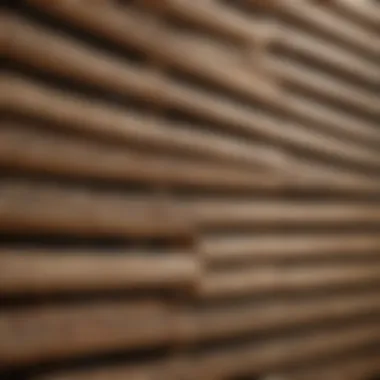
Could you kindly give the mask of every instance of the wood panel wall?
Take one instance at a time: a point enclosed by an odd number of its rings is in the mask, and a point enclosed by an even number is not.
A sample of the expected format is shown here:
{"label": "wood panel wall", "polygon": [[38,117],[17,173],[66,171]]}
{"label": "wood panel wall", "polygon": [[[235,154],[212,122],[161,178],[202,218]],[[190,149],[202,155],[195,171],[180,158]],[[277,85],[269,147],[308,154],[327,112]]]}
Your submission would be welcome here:
{"label": "wood panel wall", "polygon": [[4,68],[0,84],[1,127],[0,136],[0,379],[61,380],[204,380],[274,379],[293,380],[367,380],[380,373],[380,99],[380,4],[370,0],[28,0],[7,2],[0,15],[0,46]]}

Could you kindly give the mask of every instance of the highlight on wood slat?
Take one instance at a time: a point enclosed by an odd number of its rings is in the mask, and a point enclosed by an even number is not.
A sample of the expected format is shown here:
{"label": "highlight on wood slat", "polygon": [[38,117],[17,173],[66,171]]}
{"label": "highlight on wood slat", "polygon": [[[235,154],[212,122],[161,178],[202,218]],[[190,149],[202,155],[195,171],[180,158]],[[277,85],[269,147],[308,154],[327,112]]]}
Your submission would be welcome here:
{"label": "highlight on wood slat", "polygon": [[189,221],[188,214],[174,202],[167,202],[165,198],[152,196],[129,196],[119,192],[90,190],[73,187],[63,187],[36,182],[3,180],[0,184],[0,232],[19,235],[26,234],[60,235],[73,236],[127,238],[168,237],[173,238],[188,239],[192,238],[192,227]]}
{"label": "highlight on wood slat", "polygon": [[355,348],[372,343],[379,342],[380,336],[379,323],[360,324],[327,330],[320,332],[293,335],[289,338],[275,339],[261,343],[243,345],[239,347],[222,348],[208,352],[204,352],[196,357],[196,370],[197,378],[228,378],[228,376],[246,375],[251,374],[255,375],[280,370],[287,366],[310,361],[329,357],[335,354],[341,354]]}
{"label": "highlight on wood slat", "polygon": [[[201,153],[206,156],[228,157],[238,161],[262,165],[267,167],[290,166],[291,160],[285,159],[284,155],[270,149],[252,144],[230,141],[226,138],[220,138],[215,135],[192,131],[185,124],[186,131],[175,131],[176,124],[169,123],[169,127],[163,122],[156,122],[150,117],[143,116],[134,112],[130,112],[120,107],[108,105],[102,102],[91,100],[58,90],[52,89],[32,81],[28,81],[21,77],[8,75],[2,82],[3,94],[8,93],[1,100],[2,107],[9,111],[34,116],[58,124],[58,126],[115,139],[147,143],[164,148],[172,149],[177,144],[181,144],[175,150],[184,149]],[[159,99],[167,99],[168,93],[175,106],[179,101],[180,107],[189,105],[189,110],[199,111],[203,115],[224,122],[229,119],[231,123],[239,123],[240,117],[226,102],[227,111],[226,115],[222,104],[210,103],[209,98],[200,95],[196,92],[188,95],[179,88],[183,95],[173,93],[164,85],[157,95]],[[213,144],[207,145],[214,138],[219,141],[213,149]],[[246,123],[251,120],[243,116]],[[207,138],[207,141],[200,142],[202,138]],[[210,146],[208,154],[206,148]],[[251,151],[254,146],[256,152]],[[233,112],[229,113],[228,108]],[[180,101],[181,97],[184,102]]]}
{"label": "highlight on wood slat", "polygon": [[[17,170],[44,173],[79,178],[87,178],[117,181],[121,183],[136,181],[154,185],[229,190],[279,189],[290,182],[285,176],[277,173],[265,174],[259,166],[254,165],[254,155],[250,154],[251,150],[246,149],[247,163],[240,163],[239,152],[239,145],[213,136],[184,130],[172,134],[170,128],[166,128],[167,141],[163,128],[161,141],[178,154],[171,156],[162,152],[143,152],[109,142],[102,142],[92,139],[59,133],[52,127],[42,129],[24,122],[4,121],[3,128],[0,132],[0,166]],[[244,162],[244,143],[242,143],[241,158]],[[252,155],[252,164],[248,165],[248,155]],[[155,140],[155,132],[152,127],[152,144]],[[184,158],[177,155],[187,153]],[[238,162],[234,162],[234,153]],[[159,130],[156,134],[160,136]]]}
{"label": "highlight on wood slat", "polygon": [[377,254],[380,250],[380,239],[377,234],[359,233],[342,234],[344,233],[334,234],[321,233],[312,235],[306,233],[281,236],[272,234],[265,236],[251,236],[241,233],[237,235],[233,236],[204,235],[198,244],[198,249],[201,254],[203,259],[210,265],[223,263],[268,262],[273,262],[287,260],[299,260],[306,261],[311,260],[336,258],[345,259],[349,257],[361,258],[366,254]]}
{"label": "highlight on wood slat", "polygon": [[258,267],[236,270],[216,272],[212,272],[201,279],[200,284],[198,288],[199,296],[206,299],[236,297],[246,295],[258,295],[284,293],[301,293],[312,290],[321,290],[343,288],[351,288],[357,285],[367,285],[378,283],[380,274],[380,264],[367,263],[369,264],[351,265],[327,266],[307,266],[299,267],[271,266],[264,268]]}
{"label": "highlight on wood slat", "polygon": [[[200,76],[209,82],[213,82],[231,91],[239,93],[252,100],[259,100],[267,103],[275,102],[279,94],[276,89],[257,75],[252,71],[237,62],[232,63],[223,49],[211,49],[210,55],[210,47],[206,45],[198,55],[196,49],[200,49],[205,42],[185,34],[183,36],[164,28],[152,20],[130,9],[115,6],[109,3],[98,3],[89,9],[85,2],[68,3],[60,1],[52,3],[36,0],[42,8],[69,21],[86,30],[109,39],[125,47],[132,46],[166,65],[190,72]],[[224,63],[222,68],[218,61],[218,54]],[[188,55],[189,49],[193,54]],[[223,59],[224,55],[228,59]]]}
{"label": "highlight on wood slat", "polygon": [[147,347],[167,346],[173,338],[176,330],[173,323],[173,315],[169,307],[157,300],[143,301],[102,301],[75,305],[49,306],[39,306],[0,311],[0,329],[1,333],[0,348],[0,367],[41,362],[58,359],[87,355],[129,350]]}
{"label": "highlight on wood slat", "polygon": [[327,2],[327,9],[331,9],[335,10],[341,14],[341,15],[351,19],[356,22],[359,22],[363,27],[372,29],[374,31],[380,31],[380,14],[379,7],[376,3],[372,3],[369,1],[343,0],[334,0]]}
{"label": "highlight on wood slat", "polygon": [[273,36],[273,25],[266,23],[258,24],[253,25],[251,19],[240,13],[236,12],[231,8],[225,7],[222,3],[215,1],[194,2],[181,0],[163,0],[158,3],[157,1],[144,1],[144,5],[152,9],[158,10],[166,15],[168,14],[177,20],[182,20],[193,24],[235,41],[245,45],[262,46]]}
{"label": "highlight on wood slat", "polygon": [[341,139],[343,141],[355,142],[359,146],[365,147],[370,152],[377,152],[377,148],[380,140],[376,124],[352,115],[348,115],[344,112],[321,104],[315,101],[306,100],[303,96],[292,93],[288,93],[284,106],[288,113],[293,116],[301,119],[305,123],[312,123],[314,127]]}
{"label": "highlight on wood slat", "polygon": [[285,86],[294,87],[299,88],[312,94],[315,94],[324,98],[326,102],[331,101],[338,104],[352,108],[364,114],[375,117],[376,115],[380,115],[380,102],[376,95],[364,91],[356,87],[337,80],[331,75],[327,75],[322,72],[311,69],[292,60],[282,58],[280,59],[272,58],[270,64],[272,69],[283,81]]}
{"label": "highlight on wood slat", "polygon": [[358,55],[350,52],[328,41],[313,35],[299,32],[295,28],[288,25],[281,25],[281,33],[279,33],[279,38],[275,41],[273,46],[279,46],[288,51],[295,52],[315,62],[318,62],[327,67],[332,69],[340,74],[346,74],[367,84],[373,86],[379,82],[380,75],[379,68],[371,62],[363,59]]}
{"label": "highlight on wood slat", "polygon": [[[18,76],[8,76],[2,82],[3,96],[1,103],[6,110],[41,118],[47,121],[52,122],[61,127],[113,138],[129,139],[139,131],[140,142],[142,140],[141,132],[145,138],[151,134],[146,132],[148,120],[140,115],[129,112],[119,107],[106,105],[102,102],[91,101],[78,96],[74,97],[67,92],[55,90]],[[230,106],[226,102],[225,107],[221,104],[216,107],[213,101],[209,104],[210,98],[203,99],[196,95],[189,97],[185,95],[184,100],[190,103],[212,118],[223,123],[229,122],[232,128],[251,133],[252,137],[257,136],[265,137],[275,142],[281,142],[315,154],[327,155],[340,161],[346,162],[351,157],[346,154],[343,159],[341,152],[346,152],[335,145],[341,144],[312,131],[308,131],[302,126],[287,123],[286,130],[277,124],[274,119],[242,109]],[[269,167],[277,169],[281,168],[286,173],[294,173],[295,164],[300,170],[298,174],[308,178],[313,178],[317,169],[311,165],[294,162],[291,157],[285,155],[281,152],[264,149],[257,156],[260,161]],[[335,175],[328,178],[329,183],[334,182],[350,181],[349,177]],[[156,142],[160,136],[159,144],[164,147],[165,136],[155,134]],[[324,167],[320,166],[323,172]]]}
{"label": "highlight on wood slat", "polygon": [[242,337],[249,335],[254,336],[259,333],[270,333],[276,336],[280,337],[284,330],[304,328],[305,332],[317,325],[321,326],[338,322],[342,324],[364,316],[380,314],[380,298],[377,292],[370,291],[347,295],[331,295],[315,299],[311,297],[295,300],[280,300],[272,298],[264,301],[233,305],[224,304],[220,306],[208,305],[199,308],[199,310],[189,311],[193,322],[197,326],[195,335],[188,336],[189,341],[195,339],[200,342]]}
{"label": "highlight on wood slat", "polygon": [[252,226],[295,226],[299,227],[304,226],[343,226],[376,225],[380,224],[380,208],[375,204],[366,203],[332,202],[315,202],[311,201],[307,202],[293,201],[246,201],[218,199],[194,199],[188,203],[191,208],[194,218],[201,227],[208,228],[218,228]]}
{"label": "highlight on wood slat", "polygon": [[198,282],[200,274],[199,264],[195,255],[191,252],[169,250],[161,252],[132,250],[132,252],[112,249],[85,250],[80,248],[68,250],[62,249],[30,249],[0,248],[0,294],[10,296],[22,294],[69,293],[79,293],[89,291],[155,289],[175,289],[191,288]]}
{"label": "highlight on wood slat", "polygon": [[[160,124],[151,129],[151,136],[147,128],[142,132],[141,143],[146,138],[142,136],[147,131],[146,142],[165,150],[172,149],[175,154],[185,154],[186,157],[178,157],[160,156],[160,152],[145,153],[115,144],[58,133],[52,125],[50,129],[37,128],[34,124],[12,121],[4,121],[0,134],[0,166],[6,169],[76,178],[94,179],[106,181],[116,181],[121,183],[140,182],[154,185],[186,188],[213,189],[220,191],[246,191],[265,190],[273,192],[283,191],[353,193],[361,194],[376,193],[377,187],[370,181],[352,181],[342,186],[310,180],[296,181],[294,174],[281,174],[277,171],[265,174],[255,158],[259,152],[243,142],[235,143],[216,136],[189,130],[182,130],[163,126],[162,133],[158,131]],[[138,130],[134,138],[139,142]]]}
{"label": "highlight on wood slat", "polygon": [[337,14],[330,12],[317,4],[306,1],[282,1],[277,1],[278,9],[282,14],[292,18],[292,20],[302,24],[302,25],[315,30],[319,33],[323,34],[329,38],[341,43],[347,48],[357,49],[372,56],[376,56],[379,52],[380,48],[376,42],[377,38],[376,33],[373,32],[353,23]]}

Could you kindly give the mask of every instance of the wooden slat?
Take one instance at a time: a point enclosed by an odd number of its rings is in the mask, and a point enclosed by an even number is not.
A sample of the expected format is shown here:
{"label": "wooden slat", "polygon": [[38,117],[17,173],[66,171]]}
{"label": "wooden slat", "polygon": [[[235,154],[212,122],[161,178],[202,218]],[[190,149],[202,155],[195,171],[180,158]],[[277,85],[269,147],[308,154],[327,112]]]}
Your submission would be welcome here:
{"label": "wooden slat", "polygon": [[61,292],[78,293],[86,291],[125,289],[132,290],[146,288],[150,289],[177,288],[192,287],[199,279],[199,267],[196,257],[190,252],[176,252],[170,251],[160,252],[108,250],[74,250],[22,249],[12,249],[0,248],[0,294],[6,295],[56,293]]}
{"label": "wooden slat", "polygon": [[[127,111],[120,107],[110,106],[100,102],[83,98],[76,95],[51,89],[35,82],[27,82],[24,78],[7,76],[2,82],[3,89],[2,94],[7,93],[7,97],[3,97],[1,103],[4,108],[20,113],[39,117],[52,122],[58,123],[59,126],[115,139],[148,143],[155,146],[172,149],[177,144],[176,150],[185,149],[208,156],[216,156],[224,160],[228,158],[247,163],[272,167],[289,165],[279,153],[253,144],[230,141],[226,138],[219,138],[211,134],[192,131],[187,127],[186,131],[178,130],[182,126],[170,123],[156,122],[151,118]],[[217,110],[212,104],[210,109],[208,105],[208,97],[199,99],[197,92],[176,98],[174,93],[162,82],[163,86],[156,86],[157,99],[169,101],[173,100],[174,106],[182,98],[186,103],[179,102],[181,106],[188,102],[189,109],[198,108],[203,115],[225,122],[224,116],[232,122],[240,123],[235,117],[240,118],[239,113],[235,115],[230,114],[224,115],[224,110],[221,103]],[[211,148],[207,154],[206,146]],[[151,86],[155,81],[152,77]],[[209,144],[214,140],[216,144]],[[251,149],[255,147],[256,153]]]}
{"label": "wooden slat", "polygon": [[321,225],[328,226],[350,226],[363,224],[366,225],[370,224],[375,225],[380,223],[380,210],[377,205],[369,204],[341,203],[327,202],[323,203],[288,201],[242,201],[210,199],[206,200],[197,199],[189,202],[195,219],[199,225],[206,228],[216,228],[252,226],[315,226]]}
{"label": "wooden slat", "polygon": [[236,12],[232,8],[228,8],[221,3],[216,1],[211,1],[193,2],[185,0],[164,0],[160,2],[145,0],[144,5],[148,6],[152,9],[157,9],[170,15],[177,20],[188,22],[227,38],[246,45],[261,46],[271,39],[273,34],[272,25],[265,23],[253,25],[251,19],[241,13]]}
{"label": "wooden slat", "polygon": [[[0,133],[0,167],[25,173],[29,172],[63,176],[70,178],[83,178],[128,183],[135,181],[156,186],[204,189],[215,189],[219,191],[256,191],[265,190],[273,192],[291,191],[310,192],[354,193],[358,194],[377,193],[377,188],[370,180],[359,182],[353,181],[342,186],[333,186],[314,180],[296,181],[294,173],[286,175],[278,173],[266,174],[256,165],[255,155],[259,152],[248,146],[211,135],[184,130],[164,128],[161,134],[157,129],[151,128],[152,134],[147,134],[145,143],[152,142],[152,148],[159,148],[163,150],[172,150],[176,154],[175,158],[149,153],[143,153],[120,145],[56,133],[53,128],[43,130],[25,122],[3,121]],[[144,134],[149,128],[141,130],[142,136],[136,131],[136,144],[145,139]],[[177,155],[187,153],[190,157],[177,157]]]}
{"label": "wooden slat", "polygon": [[374,2],[367,1],[345,0],[332,0],[327,3],[328,9],[332,8],[337,11],[344,16],[348,17],[355,21],[360,22],[363,27],[370,28],[374,30],[380,31],[380,16],[379,5]]}
{"label": "wooden slat", "polygon": [[345,287],[350,287],[362,284],[369,284],[378,282],[380,274],[380,264],[371,264],[349,265],[341,265],[334,267],[324,267],[312,266],[297,268],[292,267],[276,266],[264,268],[252,268],[210,273],[202,279],[199,288],[199,296],[207,299],[214,298],[223,298],[234,297],[244,295],[251,295],[275,294],[279,292],[287,293]]}
{"label": "wooden slat", "polygon": [[169,359],[152,360],[139,364],[131,364],[127,365],[123,364],[118,364],[110,366],[100,366],[93,368],[86,368],[79,370],[63,371],[35,377],[36,380],[113,380],[177,380],[187,372],[185,360],[174,358]]}
{"label": "wooden slat", "polygon": [[186,214],[176,205],[154,197],[130,196],[115,192],[85,190],[80,188],[66,188],[34,182],[29,182],[21,181],[3,181],[0,185],[0,231],[13,234],[45,234],[96,237],[107,237],[132,238],[153,237],[190,238],[192,229]]}
{"label": "wooden slat", "polygon": [[316,367],[314,366],[308,369],[301,371],[303,370],[281,374],[281,378],[296,380],[318,380],[322,379],[327,380],[355,380],[372,379],[380,372],[380,362],[379,360],[380,354],[375,348],[372,353],[367,353],[367,355],[359,354],[354,357],[351,356],[344,360],[339,361]]}
{"label": "wooden slat", "polygon": [[256,333],[270,332],[280,338],[281,331],[292,328],[302,328],[306,330],[308,326],[321,325],[336,322],[343,324],[348,320],[368,315],[377,315],[380,311],[380,296],[375,292],[357,295],[333,296],[322,297],[316,300],[311,297],[302,300],[290,301],[277,301],[272,299],[264,303],[258,304],[229,305],[217,306],[207,305],[199,310],[191,313],[193,321],[197,327],[195,335],[189,336],[188,340],[196,339],[201,342],[211,340],[243,337],[250,333],[253,337]]}
{"label": "wooden slat", "polygon": [[[88,133],[122,139],[129,139],[137,134],[143,133],[144,138],[149,136],[146,123],[150,124],[149,119],[126,111],[120,107],[110,106],[76,96],[71,96],[66,92],[54,90],[18,76],[6,76],[1,84],[3,96],[0,103],[8,110],[45,119],[46,121],[53,122],[58,126]],[[323,136],[304,129],[304,127],[287,123],[286,130],[277,124],[275,120],[266,116],[253,113],[243,108],[238,108],[220,105],[217,109],[212,105],[208,107],[209,98],[207,97],[204,104],[201,96],[184,96],[191,103],[196,103],[210,116],[224,123],[228,120],[232,128],[246,131],[254,136],[260,135],[275,141],[279,141],[294,146],[312,153],[319,153],[342,161],[342,149],[336,152],[338,141],[331,141]],[[264,149],[258,156],[261,162],[265,162],[270,167],[294,173],[295,164],[300,170],[297,174],[312,179],[315,175],[313,166],[292,161],[291,157]],[[329,183],[350,180],[342,175],[341,179],[337,176],[328,177]],[[166,135],[155,133],[156,143],[159,137],[161,146],[165,146]],[[343,162],[347,161],[351,156],[345,155]]]}
{"label": "wooden slat", "polygon": [[33,363],[62,358],[124,350],[168,345],[175,332],[172,321],[172,314],[168,307],[158,301],[135,301],[127,302],[106,301],[98,303],[61,306],[45,306],[4,311],[0,312],[0,328],[2,338],[0,342],[0,366]]}
{"label": "wooden slat", "polygon": [[327,358],[334,354],[341,353],[353,348],[373,342],[379,342],[380,336],[379,323],[351,326],[334,330],[289,337],[288,339],[280,339],[260,344],[255,344],[238,347],[228,348],[223,348],[197,356],[196,360],[198,378],[205,379],[214,378],[223,379],[233,376],[247,374],[258,374],[275,371],[284,367],[290,364],[303,363],[320,358]]}
{"label": "wooden slat", "polygon": [[[299,126],[293,125],[289,125],[286,133],[271,120],[255,113],[251,112],[244,108],[225,103],[221,99],[202,96],[202,93],[181,87],[177,87],[172,85],[156,75],[147,82],[147,78],[145,75],[145,91],[141,86],[139,77],[135,75],[134,80],[139,87],[140,95],[142,90],[145,97],[146,91],[151,99],[153,93],[155,102],[169,101],[172,106],[180,104],[181,108],[191,106],[193,112],[200,112],[203,116],[205,105],[208,110],[205,116],[223,123],[229,122],[236,127],[236,123],[242,125],[243,129],[247,132],[255,133],[267,138],[278,140],[308,149],[305,145],[305,137],[312,148],[312,149],[322,154],[326,154],[336,156],[334,149],[330,149],[332,142],[322,136],[318,136],[313,133],[309,133]],[[43,43],[25,43],[22,45],[35,46],[52,46],[49,50],[54,52],[56,63],[53,60],[49,61],[45,60],[41,61],[37,56],[46,56],[46,53],[37,55],[34,49],[32,54],[27,54],[27,60],[34,60],[33,65],[50,65],[48,69],[56,71],[68,70],[67,65],[62,65],[63,61],[70,60],[69,67],[80,65],[80,70],[70,69],[70,76],[74,72],[81,73],[81,80],[85,79],[87,81],[91,78],[91,82],[97,82],[98,71],[102,69],[103,83],[104,81],[104,64],[93,58],[91,66],[88,70],[83,67],[86,61],[88,66],[89,59],[88,54],[90,53],[87,49],[85,54],[71,45],[70,54],[64,54],[65,49],[58,47],[62,44],[65,47],[65,41],[61,39],[55,42],[48,43],[44,40],[49,39],[45,34]],[[221,76],[225,81],[231,74],[231,79],[233,83],[238,83],[238,78],[233,72],[223,65]],[[99,30],[99,28],[104,28],[105,24],[103,20],[105,12],[102,13],[98,10],[95,26],[96,31],[104,33],[103,29]],[[117,40],[120,44],[120,37],[125,44],[124,39],[128,36],[133,36],[135,35],[127,30],[122,33],[117,31]],[[15,25],[22,30],[25,26],[10,17],[9,22],[10,26]],[[19,49],[12,48],[7,50],[13,55],[22,54],[25,48]],[[20,33],[24,38],[33,36],[33,27],[28,33]],[[84,12],[93,12],[95,8],[79,8]],[[69,58],[75,53],[79,54],[75,63]],[[80,12],[72,16],[73,10],[69,8],[69,13],[70,17],[79,17]],[[186,62],[190,62],[187,57],[185,53],[180,56]],[[114,68],[112,72],[113,81],[116,81]],[[109,27],[114,27],[114,23],[110,20]],[[159,43],[158,52],[162,53],[161,45]],[[247,78],[242,78],[242,82],[247,83]],[[276,163],[268,159],[271,164],[276,166]],[[53,3],[61,10],[59,3]],[[146,37],[147,42],[152,43],[150,38]],[[67,11],[66,4],[61,6]],[[123,16],[116,11],[117,17]],[[116,88],[120,88],[120,80]],[[135,23],[136,21],[132,16],[131,18]],[[173,56],[173,51],[168,56]],[[124,86],[123,93],[127,90]],[[274,104],[272,99],[269,104]],[[107,81],[109,81],[108,77],[111,73],[107,75]],[[119,21],[124,22],[125,18]],[[135,42],[135,37],[131,39]],[[129,86],[127,91],[131,91]],[[175,52],[179,51],[176,47]],[[126,70],[123,66],[123,72]],[[132,29],[136,32],[136,28]],[[112,38],[113,32],[111,36],[107,35]]]}
{"label": "wooden slat", "polygon": [[284,106],[289,114],[302,120],[306,123],[312,123],[315,127],[320,129],[337,137],[344,141],[354,141],[362,146],[367,148],[368,152],[376,152],[380,141],[379,135],[376,124],[363,119],[358,118],[353,115],[347,115],[345,112],[329,108],[315,101],[308,100],[303,97],[288,93]]}
{"label": "wooden slat", "polygon": [[331,75],[327,75],[320,71],[313,70],[292,60],[282,58],[280,59],[272,58],[270,62],[271,68],[277,75],[283,79],[285,86],[300,88],[307,91],[312,94],[316,94],[324,98],[327,102],[331,101],[353,109],[373,117],[380,116],[380,100],[373,94],[362,91],[356,87],[337,80]]}
{"label": "wooden slat", "polygon": [[[248,99],[274,103],[278,95],[276,89],[250,70],[237,62],[233,65],[223,49],[210,48],[205,42],[185,34],[171,33],[158,24],[140,14],[124,8],[116,7],[109,3],[99,3],[89,8],[85,2],[68,3],[63,1],[58,1],[53,3],[39,0],[31,1],[37,4],[47,11],[58,15],[89,31],[105,36],[125,46],[132,46],[138,50],[143,51],[154,59],[164,63],[170,67],[175,67],[195,74],[207,80],[215,83],[231,91],[244,95]],[[197,55],[197,49],[201,49],[204,44],[205,48]],[[224,63],[222,68],[219,63],[219,58]],[[189,50],[193,53],[188,54]]]}
{"label": "wooden slat", "polygon": [[274,43],[276,45],[297,53],[307,58],[331,68],[340,73],[344,73],[362,81],[372,86],[378,85],[380,78],[380,72],[378,67],[374,64],[361,58],[361,57],[346,50],[328,41],[321,38],[297,31],[294,27],[282,25],[279,37]]}
{"label": "wooden slat", "polygon": [[319,32],[339,42],[343,43],[348,47],[359,49],[368,54],[375,56],[379,53],[380,49],[376,42],[377,38],[376,34],[357,25],[325,9],[317,4],[311,2],[299,0],[285,1],[277,1],[278,10],[290,17],[297,22],[301,23],[309,28],[313,27]]}
{"label": "wooden slat", "polygon": [[345,235],[347,234],[317,234],[311,235],[306,234],[286,235],[252,236],[241,234],[237,236],[205,236],[200,240],[199,249],[203,258],[211,265],[214,263],[253,262],[270,262],[286,260],[309,260],[338,257],[342,259],[349,257],[354,257],[358,259],[367,253],[380,254],[380,238],[375,234],[356,234]]}
{"label": "wooden slat", "polygon": [[[16,170],[58,175],[73,178],[85,178],[117,181],[121,183],[136,181],[153,185],[225,190],[241,190],[280,189],[287,182],[283,175],[266,175],[252,163],[252,168],[248,165],[233,164],[234,148],[238,157],[239,144],[232,143],[223,145],[223,138],[219,147],[211,145],[219,140],[209,135],[211,141],[207,141],[207,134],[203,142],[200,136],[191,141],[191,132],[177,133],[178,141],[176,145],[176,135],[167,131],[167,146],[180,150],[182,141],[183,148],[181,153],[185,152],[188,146],[189,154],[194,152],[194,158],[173,157],[150,153],[145,153],[115,144],[100,142],[68,135],[57,134],[52,130],[42,130],[34,127],[30,124],[11,121],[3,123],[3,127],[0,131],[0,167]],[[217,160],[218,156],[227,161],[230,156],[232,161],[223,164],[212,162],[207,159],[208,153]],[[196,154],[197,150],[204,153],[205,160],[199,160],[201,155]],[[206,142],[210,144],[210,152],[207,151]],[[162,140],[165,145],[165,136],[162,134]],[[152,140],[156,142],[153,131]],[[217,152],[214,156],[211,151]]]}

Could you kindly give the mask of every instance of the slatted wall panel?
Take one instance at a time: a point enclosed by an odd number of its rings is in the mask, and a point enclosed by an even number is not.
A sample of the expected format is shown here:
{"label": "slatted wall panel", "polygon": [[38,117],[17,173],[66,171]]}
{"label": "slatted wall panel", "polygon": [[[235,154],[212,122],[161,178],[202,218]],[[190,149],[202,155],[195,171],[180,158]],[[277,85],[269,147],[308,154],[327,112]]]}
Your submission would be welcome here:
{"label": "slatted wall panel", "polygon": [[26,0],[9,2],[1,11],[0,36],[3,70],[0,95],[2,118],[0,133],[0,372],[3,379],[58,380],[196,380],[287,379],[367,380],[380,372],[380,156],[379,101],[380,5],[372,0],[75,0]]}

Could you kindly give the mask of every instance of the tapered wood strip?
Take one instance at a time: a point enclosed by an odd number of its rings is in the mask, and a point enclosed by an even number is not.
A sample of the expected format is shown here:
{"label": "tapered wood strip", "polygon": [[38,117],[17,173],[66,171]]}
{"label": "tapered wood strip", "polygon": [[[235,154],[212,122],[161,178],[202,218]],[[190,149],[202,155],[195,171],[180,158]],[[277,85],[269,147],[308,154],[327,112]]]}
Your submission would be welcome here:
{"label": "tapered wood strip", "polygon": [[104,250],[60,250],[12,249],[0,248],[0,294],[37,294],[62,292],[76,293],[88,291],[122,289],[161,288],[177,288],[190,287],[197,282],[199,275],[198,261],[190,252],[148,252],[144,251],[136,252]]}
{"label": "tapered wood strip", "polygon": [[325,9],[317,4],[310,2],[295,0],[285,2],[280,0],[277,3],[279,11],[289,16],[294,20],[305,25],[309,28],[313,27],[319,32],[334,39],[338,42],[344,43],[348,47],[355,49],[359,49],[368,54],[375,56],[379,53],[380,49],[377,43],[377,38],[376,34],[357,25],[332,12]]}
{"label": "tapered wood strip", "polygon": [[[68,128],[94,134],[116,138],[129,139],[138,133],[140,141],[149,135],[152,128],[147,131],[150,121],[140,115],[129,113],[119,107],[105,105],[104,103],[92,101],[46,87],[18,76],[7,75],[1,82],[2,89],[0,103],[7,110],[45,119],[47,121],[57,123],[57,127]],[[185,89],[185,93],[178,94],[178,99],[173,92],[173,103],[177,105],[180,97],[184,101],[179,103],[181,107],[187,103],[194,111],[198,110],[215,121],[219,121],[223,123],[230,122],[230,128],[256,136],[260,136],[305,150],[309,153],[327,155],[342,162],[350,161],[350,156],[341,142],[307,130],[303,126],[295,125],[287,125],[286,129],[279,125],[276,120],[264,115],[253,113],[244,108],[238,108],[228,103],[222,104],[207,97],[187,95]],[[263,149],[258,156],[263,163],[272,168],[284,170],[288,173],[294,173],[295,165],[300,170],[298,174],[308,178],[314,178],[314,168],[301,162],[294,162],[292,158],[274,150]],[[329,183],[350,180],[343,175],[339,178],[334,175],[328,179]],[[163,147],[167,138],[165,133],[160,134],[156,133],[155,137]]]}
{"label": "tapered wood strip", "polygon": [[228,202],[221,200],[213,200],[195,200],[189,203],[195,218],[201,226],[208,227],[255,226],[287,226],[291,225],[300,226],[305,225],[344,226],[364,224],[380,224],[380,209],[377,205],[369,204],[331,203],[312,203],[314,202],[305,203],[293,201],[284,202],[276,201],[259,201],[255,202],[243,201],[233,201],[232,199]]}
{"label": "tapered wood strip", "polygon": [[265,44],[271,37],[273,32],[270,25],[266,24],[256,25],[252,25],[252,20],[240,13],[235,12],[232,8],[228,8],[216,1],[191,2],[186,0],[165,0],[158,3],[155,1],[145,1],[146,5],[153,9],[157,8],[174,17],[178,20],[182,20],[190,22],[203,28],[214,32],[220,35],[244,44],[251,44],[255,46]]}
{"label": "tapered wood strip", "polygon": [[285,380],[318,380],[322,379],[327,380],[356,380],[371,379],[379,373],[380,369],[380,360],[379,362],[380,353],[375,348],[373,351],[364,355],[360,353],[353,357],[352,355],[346,357],[345,359],[322,365],[317,366],[313,366],[307,369],[290,372],[285,372],[280,375]]}
{"label": "tapered wood strip", "polygon": [[302,292],[311,290],[350,287],[361,284],[369,284],[378,282],[380,274],[380,268],[379,264],[363,264],[359,266],[345,265],[330,267],[304,267],[292,268],[279,266],[275,267],[246,269],[211,273],[202,279],[199,291],[200,296],[206,298],[224,298],[245,295],[262,295],[266,293],[291,292]]}
{"label": "tapered wood strip", "polygon": [[168,345],[173,337],[173,316],[168,307],[157,301],[126,301],[122,302],[109,301],[104,302],[62,306],[46,306],[0,311],[0,328],[2,338],[0,342],[0,362],[2,366],[31,363],[71,357],[146,347]]}
{"label": "tapered wood strip", "polygon": [[369,324],[359,324],[354,327],[350,326],[338,329],[311,333],[294,335],[288,338],[276,339],[260,344],[260,343],[238,347],[229,348],[223,348],[199,355],[196,362],[199,378],[223,378],[250,373],[254,374],[271,372],[280,370],[290,364],[295,365],[298,363],[307,364],[305,362],[323,358],[329,358],[331,355],[343,353],[370,343],[379,342],[380,338],[380,327],[378,323],[373,323]]}
{"label": "tapered wood strip", "polygon": [[273,43],[286,49],[323,64],[327,67],[331,68],[340,73],[344,73],[362,81],[372,86],[376,86],[379,82],[380,78],[380,71],[378,67],[369,61],[364,60],[359,56],[348,51],[328,41],[318,37],[299,32],[294,28],[287,25],[283,25],[278,39]]}
{"label": "tapered wood strip", "polygon": [[[252,71],[240,64],[231,62],[223,49],[210,48],[202,39],[197,39],[186,34],[180,35],[164,28],[150,19],[128,9],[117,7],[109,3],[96,3],[93,7],[88,7],[85,1],[70,3],[59,1],[53,3],[42,0],[31,0],[28,2],[36,4],[46,10],[62,17],[93,33],[104,36],[124,46],[131,46],[170,66],[193,73],[217,84],[231,91],[239,93],[251,100],[258,100],[274,104],[279,94],[275,87],[271,86]],[[219,59],[223,62],[223,66],[220,65]],[[204,50],[200,49],[204,45]],[[193,54],[188,54],[190,50]]]}
{"label": "tapered wood strip", "polygon": [[380,238],[375,234],[352,234],[348,235],[342,234],[335,235],[331,234],[324,234],[310,235],[304,234],[280,236],[276,235],[262,236],[252,236],[241,234],[238,236],[205,236],[200,241],[199,249],[204,259],[210,263],[221,263],[254,261],[267,262],[290,259],[310,260],[322,258],[338,257],[343,259],[347,257],[355,257],[360,258],[364,253],[378,254],[380,259]]}
{"label": "tapered wood strip", "polygon": [[[337,322],[342,322],[367,315],[375,315],[380,312],[380,297],[378,293],[373,292],[369,294],[342,296],[331,296],[320,298],[316,300],[311,298],[301,301],[277,301],[273,300],[257,305],[226,305],[217,307],[210,305],[192,313],[193,318],[197,327],[197,334],[196,339],[203,341],[243,336],[247,334],[252,334],[269,331],[279,336],[281,330],[292,328],[305,328],[309,325]],[[193,339],[192,335],[189,339]]]}
{"label": "tapered wood strip", "polygon": [[380,100],[373,94],[362,91],[358,88],[340,81],[335,80],[333,76],[326,75],[322,72],[310,69],[303,65],[297,63],[293,60],[281,59],[272,58],[270,62],[271,68],[277,75],[283,79],[284,83],[291,87],[296,87],[324,97],[328,101],[332,101],[345,106],[356,109],[360,112],[365,113],[373,117],[380,114]]}
{"label": "tapered wood strip", "polygon": [[128,238],[155,237],[190,238],[192,229],[187,213],[172,202],[169,203],[157,197],[131,196],[111,191],[94,191],[72,187],[61,187],[37,182],[17,181],[9,181],[3,180],[0,184],[0,231],[4,233],[19,234],[45,234],[96,237],[111,237]]}

